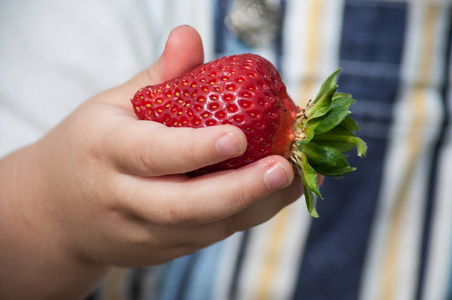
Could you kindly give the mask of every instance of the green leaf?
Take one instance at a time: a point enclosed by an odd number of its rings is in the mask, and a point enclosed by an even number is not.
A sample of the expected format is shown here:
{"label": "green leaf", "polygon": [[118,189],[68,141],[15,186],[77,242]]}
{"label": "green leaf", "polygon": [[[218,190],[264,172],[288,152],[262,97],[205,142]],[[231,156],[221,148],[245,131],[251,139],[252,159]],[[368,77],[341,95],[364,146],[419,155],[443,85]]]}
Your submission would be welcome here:
{"label": "green leaf", "polygon": [[317,144],[325,146],[330,146],[335,148],[342,153],[347,152],[354,148],[356,144],[352,144],[348,142],[338,141],[335,140],[334,136],[347,136],[354,137],[353,132],[346,128],[340,127],[336,127],[331,130],[325,133],[320,134],[316,134],[313,140]]}
{"label": "green leaf", "polygon": [[308,126],[309,126],[313,129],[315,133],[323,133],[328,131],[335,127],[340,123],[341,123],[344,118],[350,114],[350,111],[346,110],[347,109],[343,110],[342,108],[336,108],[338,109],[333,109],[328,112],[328,113],[321,117],[308,121]]}
{"label": "green leaf", "polygon": [[321,116],[316,118],[312,118],[308,121],[307,126],[309,126],[317,133],[323,133],[329,131],[340,123],[341,123],[344,118],[350,114],[350,111],[347,109],[356,101],[350,97],[346,94],[342,93],[340,97],[334,97],[339,94],[333,94],[332,101],[328,112]]}
{"label": "green leaf", "polygon": [[353,144],[340,142],[326,141],[316,140],[318,141],[314,141],[319,145],[332,147],[343,153],[350,151],[355,147],[357,147]]}
{"label": "green leaf", "polygon": [[330,90],[325,93],[324,93],[322,97],[316,101],[311,103],[307,106],[305,110],[305,114],[308,120],[319,117],[327,113],[330,109],[332,102],[332,98],[337,89],[337,86],[333,86]]}
{"label": "green leaf", "polygon": [[336,80],[337,76],[341,70],[342,69],[338,69],[329,76],[323,83],[314,101],[315,104],[320,99],[336,85]]}
{"label": "green leaf", "polygon": [[315,208],[315,198],[313,193],[304,185],[304,190],[305,200],[308,211],[312,217],[317,218],[319,218],[319,216]]}
{"label": "green leaf", "polygon": [[342,127],[352,131],[356,131],[360,129],[359,128],[355,121],[350,117],[348,115],[339,125],[339,127]]}
{"label": "green leaf", "polygon": [[[300,150],[296,156],[292,157],[292,159],[296,165],[299,169],[301,178],[303,185],[306,204],[309,212],[312,217],[318,218],[319,216],[315,208],[315,198],[314,193],[321,197],[320,193],[318,189],[317,180],[317,174],[314,169],[310,166],[306,157]],[[303,148],[305,146],[301,143],[299,143],[299,148]]]}
{"label": "green leaf", "polygon": [[316,171],[318,173],[327,176],[334,176],[339,177],[347,174],[352,172],[356,170],[357,169],[349,166],[334,168],[325,168],[320,166],[312,165],[312,166]]}
{"label": "green leaf", "polygon": [[361,139],[354,136],[348,129],[337,127],[332,130],[328,132],[323,134],[315,135],[312,141],[314,141],[314,139],[316,143],[324,144],[339,143],[353,145],[357,147],[358,156],[365,156],[367,152],[367,146],[365,142]]}
{"label": "green leaf", "polygon": [[304,186],[306,187],[313,192],[318,196],[322,199],[322,197],[318,188],[317,179],[317,174],[315,170],[311,167],[305,154],[301,152],[299,154],[300,161],[299,161],[302,172],[301,176],[303,181]]}
{"label": "green leaf", "polygon": [[302,133],[300,135],[301,140],[300,142],[304,144],[306,144],[310,142],[314,136],[314,130],[309,127],[305,127],[305,128],[299,130],[302,130]]}
{"label": "green leaf", "polygon": [[352,95],[347,93],[335,93],[335,95],[333,97],[333,101],[337,98],[347,97],[348,98],[352,98]]}
{"label": "green leaf", "polygon": [[338,135],[343,136],[341,135],[350,136],[352,137],[355,136],[353,132],[347,128],[338,126],[325,133],[320,134],[316,134],[315,137],[320,138],[325,138],[326,136],[333,135]]}
{"label": "green leaf", "polygon": [[[337,97],[333,98],[331,106],[331,109],[337,109],[348,110],[349,107],[356,102],[353,98],[345,96],[341,96],[343,97]],[[335,95],[337,95],[336,93]]]}
{"label": "green leaf", "polygon": [[357,149],[357,155],[361,157],[366,155],[367,153],[367,144],[361,139],[357,137],[355,137],[356,141]]}
{"label": "green leaf", "polygon": [[333,147],[311,143],[303,147],[303,151],[307,158],[308,158],[309,164],[319,166],[325,168],[338,168],[345,167],[349,165],[345,157],[340,151]]}
{"label": "green leaf", "polygon": [[[337,127],[333,128],[327,132],[315,134],[312,140],[317,143],[322,143],[322,144],[331,142],[335,143],[339,142],[342,143],[345,141],[341,140],[337,140],[337,136],[355,137],[354,133],[350,130],[346,128],[337,126]],[[348,141],[345,142],[348,143]]]}

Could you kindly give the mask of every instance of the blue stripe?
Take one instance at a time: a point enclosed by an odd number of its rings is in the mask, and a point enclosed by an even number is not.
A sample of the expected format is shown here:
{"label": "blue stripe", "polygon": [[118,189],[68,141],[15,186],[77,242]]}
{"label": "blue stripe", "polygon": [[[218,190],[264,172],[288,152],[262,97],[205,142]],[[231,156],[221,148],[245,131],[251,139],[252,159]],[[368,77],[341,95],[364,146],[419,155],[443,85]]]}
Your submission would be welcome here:
{"label": "blue stripe", "polygon": [[216,1],[215,10],[214,12],[215,16],[214,26],[215,30],[215,36],[214,34],[215,40],[214,39],[215,46],[214,48],[217,55],[225,52],[225,37],[227,33],[227,29],[224,25],[224,21],[227,13],[227,8],[229,5],[229,0],[220,0]]}
{"label": "blue stripe", "polygon": [[157,297],[157,299],[172,300],[176,300],[178,298],[185,272],[185,271],[190,263],[191,257],[192,256],[188,255],[177,259],[165,265],[166,269],[161,279],[161,283],[162,285]]}
{"label": "blue stripe", "polygon": [[244,231],[241,237],[239,250],[238,253],[237,259],[235,263],[235,267],[233,273],[232,281],[228,293],[229,299],[236,299],[237,297],[238,288],[239,284],[239,279],[241,276],[242,268],[245,257],[246,250],[249,243],[250,236],[251,232],[251,230],[247,230],[245,231]]}
{"label": "blue stripe", "polygon": [[340,179],[327,178],[321,188],[325,200],[319,200],[317,205],[320,218],[313,221],[308,239],[294,299],[356,299],[358,295],[367,245],[382,178],[382,163],[386,156],[387,138],[392,119],[391,113],[399,87],[399,76],[407,13],[406,3],[383,1],[346,1],[344,11],[340,53],[340,66],[344,65],[338,84],[341,91],[351,93],[358,102],[350,108],[361,129],[358,135],[367,142],[369,150],[365,159],[359,159],[353,152],[349,157],[350,164],[359,170]]}
{"label": "blue stripe", "polygon": [[189,284],[192,277],[192,273],[196,267],[197,263],[202,255],[202,251],[199,251],[194,253],[189,256],[189,260],[187,264],[185,264],[179,286],[178,291],[177,299],[182,300],[187,299],[187,291],[189,288]]}
{"label": "blue stripe", "polygon": [[402,41],[405,30],[406,16],[406,3],[386,1],[377,1],[347,0],[345,9],[343,25],[343,33],[341,47],[341,59],[348,60],[380,63],[391,64],[399,64],[401,60],[403,45]]}
{"label": "blue stripe", "polygon": [[221,241],[211,246],[184,257],[175,260],[165,265],[164,275],[161,277],[162,287],[156,298],[164,300],[209,300],[213,298],[214,290],[218,276],[218,269],[226,241]]}
{"label": "blue stripe", "polygon": [[213,299],[213,290],[218,271],[219,261],[222,256],[222,253],[224,249],[224,242],[220,242],[198,252],[200,256],[193,267],[189,277],[187,287],[183,293],[183,299],[192,300],[208,300]]}
{"label": "blue stripe", "polygon": [[141,288],[143,284],[143,280],[146,278],[146,274],[150,270],[146,268],[138,268],[140,269],[133,270],[129,278],[128,289],[127,287],[126,291],[130,296],[131,299],[140,299],[142,295],[141,296],[142,291]]}

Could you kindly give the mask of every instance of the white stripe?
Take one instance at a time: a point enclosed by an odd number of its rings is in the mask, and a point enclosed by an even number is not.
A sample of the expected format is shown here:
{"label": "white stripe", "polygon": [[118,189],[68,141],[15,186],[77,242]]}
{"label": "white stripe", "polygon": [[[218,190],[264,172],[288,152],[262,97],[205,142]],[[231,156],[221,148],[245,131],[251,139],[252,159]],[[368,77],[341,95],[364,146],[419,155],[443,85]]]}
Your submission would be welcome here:
{"label": "white stripe", "polygon": [[[315,30],[320,32],[319,36],[321,44],[321,53],[318,54],[319,58],[316,72],[318,87],[322,83],[324,79],[334,71],[338,66],[338,60],[344,0],[332,1],[322,1],[322,13],[321,28],[310,28],[308,23],[310,10],[309,8],[313,0],[309,1],[288,0],[285,20],[284,43],[284,52],[283,69],[285,72],[285,81],[288,86],[297,87],[306,77],[310,76],[312,71],[307,69],[308,63],[307,50],[310,46],[308,42],[308,35],[311,30]],[[296,98],[291,90],[292,98]]]}
{"label": "white stripe", "polygon": [[452,171],[452,143],[450,137],[448,142],[442,150],[440,157],[441,162],[439,171],[437,175],[439,180],[438,185],[436,189],[435,208],[433,216],[434,220],[432,227],[431,246],[427,262],[428,266],[426,278],[424,283],[425,289],[422,298],[426,300],[431,299],[446,299],[446,294],[449,287],[452,256],[452,236],[451,232],[452,208],[452,186],[451,182],[452,176],[451,169]]}
{"label": "white stripe", "polygon": [[[425,288],[421,299],[446,299],[448,289],[449,289],[452,255],[452,235],[451,231],[452,209],[452,155],[452,127],[449,123],[445,138],[445,143],[439,155],[438,165],[439,169],[437,174],[438,182],[435,188],[435,203],[432,217],[433,221],[431,229],[431,238],[430,249],[427,260],[427,271],[424,284]],[[452,114],[452,78],[450,77],[448,95],[449,114]],[[449,74],[452,74],[452,63],[449,67]],[[450,18],[448,18],[446,23],[450,23]],[[452,52],[448,54],[452,58]]]}
{"label": "white stripe", "polygon": [[217,274],[215,279],[213,291],[213,299],[225,300],[229,299],[229,290],[231,286],[233,279],[237,259],[239,254],[239,250],[243,236],[244,232],[236,233],[221,243],[223,243],[223,251],[221,256]]}
{"label": "white stripe", "polygon": [[303,66],[303,58],[306,57],[306,48],[302,46],[306,38],[308,28],[305,23],[307,19],[307,7],[308,1],[299,1],[289,0],[286,2],[285,25],[285,29],[283,33],[284,51],[285,56],[283,60],[283,66],[286,84],[291,85],[298,82],[302,74],[300,74],[301,70],[300,66]]}
{"label": "white stripe", "polygon": [[[287,210],[288,228],[283,239],[281,250],[277,259],[279,268],[269,290],[272,291],[272,295],[265,295],[272,299],[286,299],[290,298],[296,282],[301,258],[310,223],[312,219],[307,212],[304,198],[302,198],[284,209]],[[280,215],[278,215],[269,221],[257,227],[253,228],[250,236],[249,245],[242,271],[241,278],[239,278],[238,299],[249,300],[254,299],[259,292],[259,281],[262,270],[267,262],[268,248],[269,243],[273,237],[269,234],[274,230]]]}
{"label": "white stripe", "polygon": [[213,41],[214,37],[214,6],[217,1],[201,0],[193,0],[189,1],[183,0],[145,0],[149,21],[155,34],[155,45],[157,48],[157,54],[160,54],[163,50],[168,36],[172,29],[181,25],[189,25],[195,28],[199,33],[203,41],[205,56],[205,61],[211,61],[214,57]]}
{"label": "white stripe", "polygon": [[288,208],[290,214],[288,217],[288,223],[286,235],[284,239],[283,247],[280,251],[277,274],[274,278],[274,291],[277,296],[281,295],[283,297],[275,299],[286,299],[290,298],[298,280],[298,276],[299,268],[303,254],[310,226],[312,219],[307,212],[304,198],[300,198],[292,207]]}
{"label": "white stripe", "polygon": [[[403,55],[404,59],[402,66],[402,77],[406,80],[395,110],[395,129],[391,134],[387,160],[385,161],[381,193],[379,200],[364,271],[364,278],[362,287],[360,291],[360,299],[380,299],[382,290],[386,287],[381,284],[386,251],[388,247],[387,239],[393,229],[388,227],[392,216],[392,212],[398,201],[398,191],[404,179],[404,172],[409,169],[407,158],[413,149],[409,148],[409,133],[415,118],[412,99],[413,85],[419,79],[417,75],[422,72],[428,72],[428,84],[437,87],[437,82],[433,82],[438,78],[437,60],[432,62],[430,70],[417,70],[424,54],[420,52],[425,38],[421,35],[425,32],[421,21],[426,17],[425,2],[412,2],[410,7],[407,28],[406,42]],[[424,121],[420,132],[415,133],[419,138],[418,153],[415,161],[416,165],[412,174],[406,174],[412,177],[408,187],[401,223],[401,228],[397,248],[397,274],[393,274],[396,281],[394,299],[413,299],[416,288],[423,220],[423,213],[425,208],[428,180],[428,172],[432,157],[432,143],[436,138],[440,127],[442,114],[438,90],[426,88],[420,91],[421,99],[428,99],[423,112]],[[436,45],[441,36],[433,36]],[[438,58],[437,46],[432,57]],[[435,23],[434,28],[439,28]]]}

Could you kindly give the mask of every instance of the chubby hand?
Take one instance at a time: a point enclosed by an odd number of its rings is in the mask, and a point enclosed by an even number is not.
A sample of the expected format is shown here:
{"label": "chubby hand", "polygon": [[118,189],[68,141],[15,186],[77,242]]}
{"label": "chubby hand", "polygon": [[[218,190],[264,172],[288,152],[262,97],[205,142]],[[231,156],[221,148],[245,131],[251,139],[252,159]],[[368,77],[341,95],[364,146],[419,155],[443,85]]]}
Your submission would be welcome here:
{"label": "chubby hand", "polygon": [[28,148],[28,167],[34,179],[29,188],[35,186],[34,195],[27,196],[24,214],[29,220],[43,225],[61,245],[76,257],[92,264],[134,267],[159,264],[195,251],[225,238],[237,231],[244,230],[268,220],[284,207],[301,196],[302,189],[299,179],[293,182],[294,174],[290,163],[281,156],[270,156],[240,169],[218,172],[194,178],[182,175],[189,171],[241,155],[247,147],[246,137],[240,129],[229,125],[196,129],[186,128],[169,128],[154,122],[137,120],[129,102],[135,91],[142,86],[157,83],[180,75],[203,61],[202,43],[198,34],[191,27],[183,26],[175,29],[170,35],[163,54],[155,64],[122,85],[106,91],[87,101],[40,141]]}

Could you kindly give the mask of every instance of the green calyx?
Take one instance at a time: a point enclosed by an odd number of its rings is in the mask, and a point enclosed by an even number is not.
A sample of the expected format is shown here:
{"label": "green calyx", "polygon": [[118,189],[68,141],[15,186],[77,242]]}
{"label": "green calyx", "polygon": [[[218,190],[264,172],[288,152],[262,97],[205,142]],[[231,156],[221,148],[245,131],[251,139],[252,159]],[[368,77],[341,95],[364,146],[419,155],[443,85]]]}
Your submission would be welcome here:
{"label": "green calyx", "polygon": [[363,140],[355,136],[353,132],[360,129],[350,115],[349,107],[355,102],[351,95],[337,92],[336,78],[341,69],[338,69],[326,79],[314,100],[309,102],[307,106],[298,113],[294,127],[296,138],[291,147],[291,155],[290,159],[302,180],[307,207],[310,214],[315,218],[319,216],[315,208],[315,195],[322,198],[318,185],[317,174],[340,177],[357,169],[350,166],[344,153],[349,151],[356,147],[358,156],[366,156],[367,146]]}

